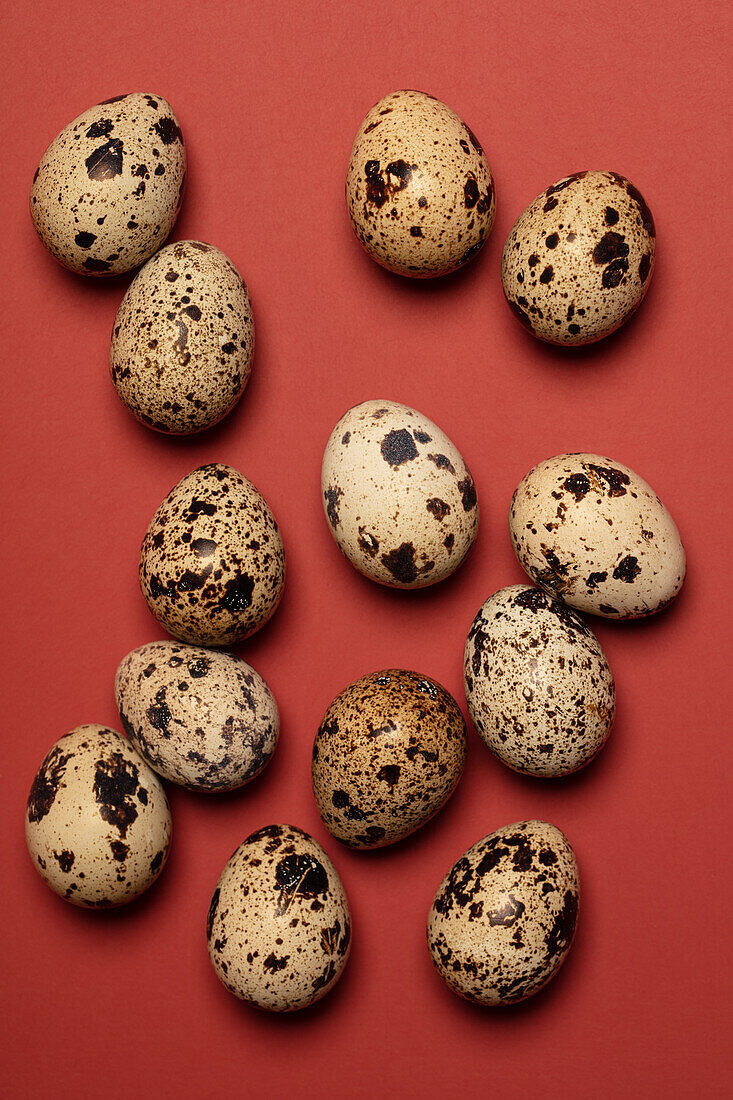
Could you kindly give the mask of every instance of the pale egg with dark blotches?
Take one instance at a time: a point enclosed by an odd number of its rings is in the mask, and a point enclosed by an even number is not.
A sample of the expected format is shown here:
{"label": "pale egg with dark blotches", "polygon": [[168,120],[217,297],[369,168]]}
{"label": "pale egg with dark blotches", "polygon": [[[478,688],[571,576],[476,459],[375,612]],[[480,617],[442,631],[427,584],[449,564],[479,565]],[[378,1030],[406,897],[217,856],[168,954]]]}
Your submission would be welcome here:
{"label": "pale egg with dark blotches", "polygon": [[30,196],[31,217],[39,238],[54,258],[70,270],[85,275],[108,276],[126,272],[143,264],[164,242],[172,230],[181,205],[186,175],[186,154],[180,126],[171,106],[159,95],[136,93],[114,97],[91,108],[67,125],[46,149],[33,178]]}

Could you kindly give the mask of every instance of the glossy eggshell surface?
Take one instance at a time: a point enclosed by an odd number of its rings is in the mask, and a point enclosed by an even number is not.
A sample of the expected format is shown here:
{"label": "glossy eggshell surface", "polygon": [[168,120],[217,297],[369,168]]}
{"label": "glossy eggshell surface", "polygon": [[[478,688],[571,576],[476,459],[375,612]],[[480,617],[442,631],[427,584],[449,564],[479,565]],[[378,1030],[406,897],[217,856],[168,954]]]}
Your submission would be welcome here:
{"label": "glossy eggshell surface", "polygon": [[106,277],[139,267],[164,243],[176,220],[182,199],[186,173],[186,155],[180,126],[169,104],[159,95],[133,93],[97,104],[66,126],[46,150],[34,175],[30,196],[31,219],[42,242],[57,261],[76,273]]}
{"label": "glossy eggshell surface", "polygon": [[224,791],[239,787],[256,777],[267,765],[276,747],[279,730],[279,716],[276,702],[266,682],[249,664],[231,654],[170,641],[148,643],[132,651],[120,662],[115,679],[115,694],[123,729],[148,764],[164,778],[188,788],[205,792]]}
{"label": "glossy eggshell surface", "polygon": [[285,574],[284,552],[278,526],[264,498],[250,481],[230,466],[216,462],[196,469],[179,481],[154,514],[142,544],[139,571],[141,589],[154,616],[169,633],[180,640],[207,646],[230,645],[254,633],[270,618],[281,598]]}
{"label": "glossy eggshell surface", "polygon": [[166,861],[171,835],[171,815],[163,785],[125,737],[110,728],[91,724],[78,727],[60,739],[47,754],[34,779],[27,804],[25,830],[28,849],[37,871],[54,892],[79,907],[102,908],[121,905],[137,897],[154,882]]}
{"label": "glossy eggshell surface", "polygon": [[465,691],[471,720],[487,747],[505,764],[518,772],[539,777],[561,777],[582,768],[601,750],[609,734],[615,713],[615,684],[604,653],[595,636],[579,616],[538,588],[516,585],[498,590],[485,602],[475,617],[466,642],[464,660]]}
{"label": "glossy eggshell surface", "polygon": [[189,240],[167,245],[146,263],[126,292],[115,319],[110,349],[110,374],[120,400],[143,424],[165,433],[184,434],[200,431],[220,421],[238,401],[249,379],[254,350],[254,327],[249,293],[239,273],[223,252],[209,244]]}
{"label": "glossy eggshell surface", "polygon": [[513,496],[509,512],[509,531],[519,563],[537,584],[576,610],[611,618],[628,619],[651,615],[668,605],[681,590],[686,570],[685,553],[674,520],[650,486],[628,467],[600,455],[582,453],[555,456],[538,464],[522,479]]}
{"label": "glossy eggshell surface", "polygon": [[479,512],[476,491],[470,471],[457,448],[431,420],[407,406],[392,401],[370,400],[351,408],[334,427],[324,453],[321,480],[324,510],[332,533],[342,552],[362,574],[384,585],[401,588],[419,588],[435,583],[452,574],[466,556],[478,532]]}
{"label": "glossy eggshell surface", "polygon": [[338,981],[348,958],[351,941],[351,919],[346,895],[337,872],[323,848],[305,832],[291,825],[270,825],[252,834],[242,843],[224,867],[211,900],[207,924],[208,955],[219,978],[235,996],[262,1009],[283,1012],[304,1008],[325,996]]}
{"label": "glossy eggshell surface", "polygon": [[538,196],[518,218],[503,248],[502,281],[507,301],[520,322],[534,335],[558,345],[580,345],[594,342],[617,330],[638,307],[649,288],[655,260],[655,227],[652,215],[640,191],[621,175],[603,171],[586,171],[567,176]]}
{"label": "glossy eggshell surface", "polygon": [[522,1001],[539,991],[559,970],[574,939],[579,903],[579,877],[574,853],[562,831],[543,821],[524,821],[497,830],[470,847],[451,869],[439,887],[429,911],[427,932],[429,949],[436,969],[451,990],[473,1003],[495,1006]]}
{"label": "glossy eggshell surface", "polygon": [[347,206],[355,233],[371,257],[392,272],[416,278],[440,276],[459,268],[477,254],[491,231],[495,212],[495,199],[492,173],[477,137],[446,104],[422,92],[406,90],[387,95],[369,111],[356,136],[349,161],[346,185]]}
{"label": "glossy eggshell surface", "polygon": [[314,741],[312,775],[315,798],[324,824],[335,837],[352,848],[377,848],[399,841],[419,828],[441,808],[453,792],[462,774],[466,752],[466,731],[463,716],[453,698],[437,682],[410,671],[388,670],[367,675],[345,688],[328,707]]}

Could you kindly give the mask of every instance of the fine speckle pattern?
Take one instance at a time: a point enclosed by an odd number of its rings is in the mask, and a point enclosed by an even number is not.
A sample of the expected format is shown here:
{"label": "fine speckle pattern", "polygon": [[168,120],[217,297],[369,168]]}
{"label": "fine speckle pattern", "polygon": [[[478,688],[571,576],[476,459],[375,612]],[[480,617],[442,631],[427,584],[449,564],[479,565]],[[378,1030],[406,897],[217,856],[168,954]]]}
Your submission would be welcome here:
{"label": "fine speckle pattern", "polygon": [[38,235],[51,254],[63,265],[78,274],[107,276],[129,271],[144,263],[164,242],[175,223],[182,201],[186,172],[186,156],[180,126],[169,104],[161,96],[136,93],[110,99],[86,111],[62,130],[44,153],[33,179],[30,196],[30,212]]}
{"label": "fine speckle pattern", "polygon": [[509,514],[510,536],[520,564],[537,584],[575,609],[610,618],[628,619],[651,615],[668,605],[681,590],[686,570],[685,553],[674,520],[649,485],[628,467],[600,455],[582,453],[555,456],[538,464],[522,479],[512,498]]}
{"label": "fine speckle pattern", "polygon": [[599,642],[579,616],[538,588],[516,585],[498,590],[482,606],[474,620],[466,642],[464,658],[464,681],[470,718],[485,743],[502,762],[518,772],[539,777],[555,777],[569,774],[588,764],[605,744],[614,718],[615,692],[613,677]]}
{"label": "fine speckle pattern", "polygon": [[112,729],[91,724],[76,728],[56,742],[43,761],[33,781],[26,809],[26,842],[34,866],[51,890],[79,907],[98,908],[117,906],[132,900],[154,883],[166,861],[171,835],[171,817],[166,794],[158,778],[125,738]]}
{"label": "fine speckle pattern", "polygon": [[271,510],[254,485],[229,465],[215,463],[195,469],[172,489],[153,517],[142,544],[139,571],[141,589],[152,612],[167,631],[180,640],[208,646],[230,645],[254,633],[270,618],[281,598],[286,574],[281,536]]}
{"label": "fine speckle pattern", "polygon": [[263,678],[250,666],[234,655],[169,641],[146,644],[130,652],[119,665],[115,680],[115,696],[124,730],[148,764],[164,778],[193,790],[212,792],[230,790],[249,782],[264,769],[276,748],[279,730],[279,717],[275,699]]}
{"label": "fine speckle pattern", "polygon": [[452,794],[462,774],[466,751],[466,731],[463,717],[455,701],[437,682],[416,673],[402,670],[388,670],[364,676],[344,689],[327,709],[315,739],[312,763],[313,789],[321,817],[332,835],[352,848],[372,848],[386,846],[411,834],[436,813]]}
{"label": "fine speckle pattern", "polygon": [[523,821],[495,831],[469,848],[444,878],[430,908],[427,932],[429,949],[436,969],[453,992],[480,1005],[505,1005],[523,1000],[539,991],[558,972],[574,939],[579,903],[579,879],[574,853],[562,831],[542,821]]}
{"label": "fine speckle pattern", "polygon": [[249,380],[254,349],[254,329],[249,293],[237,269],[220,250],[200,241],[180,241],[162,248],[138,273],[121,302],[114,325],[110,349],[110,368],[113,384],[123,404],[143,423],[158,431],[179,434],[197,432],[219,422],[237,402]]}
{"label": "fine speckle pattern", "polygon": [[392,401],[371,399],[349,410],[334,427],[324,453],[321,480],[324,510],[332,533],[342,552],[362,574],[384,585],[401,588],[418,588],[438,582],[453,573],[469,551],[478,531],[479,511],[475,486],[468,468],[457,448],[435,424],[413,409]]}
{"label": "fine speckle pattern", "polygon": [[478,139],[454,112],[442,102],[422,92],[405,90],[389,94],[370,110],[356,135],[348,168],[346,186],[347,206],[355,233],[371,257],[391,271],[417,279],[444,275],[464,265],[479,252],[492,228],[495,211],[495,195],[491,171]]}
{"label": "fine speckle pattern", "polygon": [[351,941],[351,920],[347,899],[336,869],[320,845],[301,829],[288,825],[270,825],[252,834],[242,843],[224,867],[211,900],[207,924],[208,955],[219,978],[235,996],[262,1009],[279,1012],[299,1010],[321,999],[337,983],[348,958]]}
{"label": "fine speckle pattern", "polygon": [[619,328],[640,304],[650,284],[655,260],[655,229],[652,215],[639,190],[624,177],[612,172],[590,171],[571,174],[550,187],[531,203],[517,220],[505,244],[502,262],[502,282],[508,303],[520,322],[534,335],[559,345],[583,345],[599,340]]}

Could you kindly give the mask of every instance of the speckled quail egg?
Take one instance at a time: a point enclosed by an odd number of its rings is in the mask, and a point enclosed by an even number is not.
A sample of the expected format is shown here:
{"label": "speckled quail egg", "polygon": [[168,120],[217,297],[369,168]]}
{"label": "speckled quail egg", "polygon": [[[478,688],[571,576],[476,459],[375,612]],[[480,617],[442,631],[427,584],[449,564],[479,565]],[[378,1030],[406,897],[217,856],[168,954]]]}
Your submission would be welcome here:
{"label": "speckled quail egg", "polygon": [[144,263],[163,243],[173,227],[181,205],[186,173],[186,155],[180,126],[168,102],[158,95],[135,93],[110,99],[89,109],[62,130],[44,153],[33,179],[30,196],[30,210],[34,226],[45,247],[62,265],[79,274],[105,276],[126,272]]}
{"label": "speckled quail egg", "polygon": [[485,743],[502,762],[518,772],[539,777],[555,777],[569,774],[587,765],[606,743],[615,715],[615,691],[612,673],[599,642],[579,616],[538,588],[516,585],[501,589],[487,599],[475,617],[466,642],[464,658],[464,681],[470,718]]}
{"label": "speckled quail egg", "polygon": [[264,625],[278,605],[284,586],[285,566],[282,542],[278,526],[264,498],[249,480],[227,464],[215,463],[200,467],[181,479],[166,497],[151,520],[141,548],[139,575],[142,592],[154,616],[169,633],[180,640],[207,646],[226,646],[244,639]]}
{"label": "speckled quail egg", "polygon": [[254,349],[254,329],[249,293],[238,271],[221,250],[200,241],[180,241],[162,248],[138,273],[124,297],[114,323],[110,351],[110,368],[113,384],[123,404],[143,423],[160,432],[184,434],[200,431],[220,421],[235,406],[249,379]]}
{"label": "speckled quail egg", "polygon": [[638,189],[624,177],[612,172],[588,171],[567,176],[538,196],[518,218],[505,244],[502,262],[502,281],[507,301],[520,322],[535,336],[559,345],[584,345],[598,340],[618,329],[639,306],[649,286],[655,259],[655,228],[652,214]]}
{"label": "speckled quail egg", "polygon": [[208,953],[214,969],[225,986],[239,998],[262,1009],[283,1012],[305,1008],[324,997],[338,981],[348,958],[351,940],[351,919],[347,898],[337,872],[324,850],[309,834],[291,825],[270,825],[255,832],[242,843],[223,868],[211,901],[207,925]]}
{"label": "speckled quail egg", "polygon": [[90,724],[78,727],[57,741],[48,753],[34,778],[27,804],[25,827],[27,847],[37,871],[53,891],[76,906],[94,908],[117,906],[136,898],[156,880],[166,860],[171,836],[171,814],[162,783],[123,735],[103,726]]}
{"label": "speckled quail egg", "polygon": [[600,455],[583,453],[559,455],[539,463],[522,479],[513,496],[509,513],[510,534],[519,563],[537,584],[577,610],[611,618],[630,619],[653,614],[668,605],[681,590],[686,570],[685,554],[675,522],[650,486],[628,467]]}
{"label": "speckled quail egg", "polygon": [[452,991],[476,1004],[505,1005],[520,1001],[538,992],[556,974],[565,959],[574,937],[579,905],[579,877],[574,853],[564,834],[551,824],[534,820],[509,825],[495,831],[470,847],[445,876],[430,907],[427,931],[429,949],[436,969]]}
{"label": "speckled quail egg", "polygon": [[347,206],[354,230],[369,255],[385,268],[405,276],[424,278],[444,275],[464,265],[479,252],[491,230],[496,209],[492,174],[480,143],[468,126],[446,104],[420,91],[401,90],[384,97],[369,111],[355,138],[348,167],[346,185]]}
{"label": "speckled quail egg", "polygon": [[470,471],[456,447],[436,425],[415,410],[393,401],[370,399],[349,410],[334,427],[325,449],[321,479],[324,509],[332,534],[343,553],[362,574],[386,586],[417,589],[437,582],[452,574],[465,558],[478,532],[479,514],[476,491]]}
{"label": "speckled quail egg", "polygon": [[435,681],[414,672],[391,669],[366,675],[342,690],[327,709],[315,738],[312,761],[313,788],[320,815],[331,834],[351,848],[377,848],[399,841],[426,823],[447,801],[461,778],[466,752],[466,727],[460,710],[451,695]]}
{"label": "speckled quail egg", "polygon": [[268,764],[276,746],[279,732],[279,716],[276,702],[266,682],[252,667],[234,655],[169,641],[148,643],[132,651],[120,662],[115,679],[115,695],[124,731],[149,765],[164,778],[193,790],[208,792],[225,791],[240,787],[256,777]]}

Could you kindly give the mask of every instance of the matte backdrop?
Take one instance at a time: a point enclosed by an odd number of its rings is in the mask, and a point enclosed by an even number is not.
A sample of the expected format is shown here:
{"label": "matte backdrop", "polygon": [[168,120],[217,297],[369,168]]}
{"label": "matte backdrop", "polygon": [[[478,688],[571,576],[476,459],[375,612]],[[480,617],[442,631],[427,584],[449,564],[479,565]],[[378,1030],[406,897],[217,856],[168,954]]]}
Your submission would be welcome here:
{"label": "matte backdrop", "polygon": [[[3,50],[3,578],[2,728],[4,1092],[11,1097],[545,1097],[718,1097],[730,1073],[730,660],[725,648],[731,601],[724,563],[730,546],[729,351],[724,286],[730,267],[727,4],[609,2],[328,4],[135,2],[119,5],[41,2],[7,12]],[[352,678],[383,667],[405,666],[441,680],[462,704],[462,647],[473,615],[495,588],[525,579],[512,553],[505,521],[512,490],[531,465],[558,452],[597,451],[630,465],[653,485],[678,522],[689,555],[688,583],[672,608],[646,623],[592,622],[618,680],[618,719],[607,748],[589,769],[566,781],[530,781],[498,765],[472,730],[465,776],[446,810],[410,840],[383,852],[350,853],[324,832],[312,798],[308,771],[313,735],[328,703]],[[32,776],[51,743],[78,723],[119,724],[112,691],[115,666],[131,648],[162,636],[137,589],[139,543],[154,509],[180,476],[211,460],[231,463],[256,482],[282,526],[289,569],[285,597],[271,624],[237,650],[270,682],[282,711],[281,744],[269,769],[240,793],[205,798],[171,788],[174,837],[169,865],[142,900],[116,912],[82,912],[57,899],[34,872],[23,842],[23,811]],[[36,239],[26,209],[31,176],[48,142],[74,117],[101,99],[134,90],[164,94],[180,118],[190,158],[189,189],[172,238],[204,238],[229,254],[251,287],[258,347],[251,383],[233,415],[204,435],[176,441],[147,431],[120,406],[108,377],[108,339],[128,278],[102,282],[70,275],[54,263]],[[361,579],[338,552],[322,514],[319,481],[322,447],[345,409],[371,396],[407,402],[438,422],[461,449],[475,476],[483,518],[475,550],[452,580],[421,593],[394,593]],[[426,284],[393,277],[368,260],[351,232],[343,197],[346,163],[358,124],[373,102],[399,87],[418,87],[448,102],[480,136],[495,175],[499,207],[493,233],[479,258],[458,275]],[[577,851],[584,893],[576,943],[557,980],[523,1007],[483,1011],[452,996],[434,973],[425,945],[425,917],[438,881],[465,848],[492,829],[528,817],[547,818],[565,831]],[[207,959],[204,931],[208,902],[225,859],[253,829],[280,820],[299,824],[323,843],[340,871],[354,911],[354,952],[340,985],[313,1011],[273,1018],[242,1005],[219,984]],[[550,182],[585,167],[626,173],[648,199],[658,226],[657,270],[642,310],[618,335],[585,351],[555,351],[525,334],[504,303],[499,277],[501,247],[516,216]]]}

